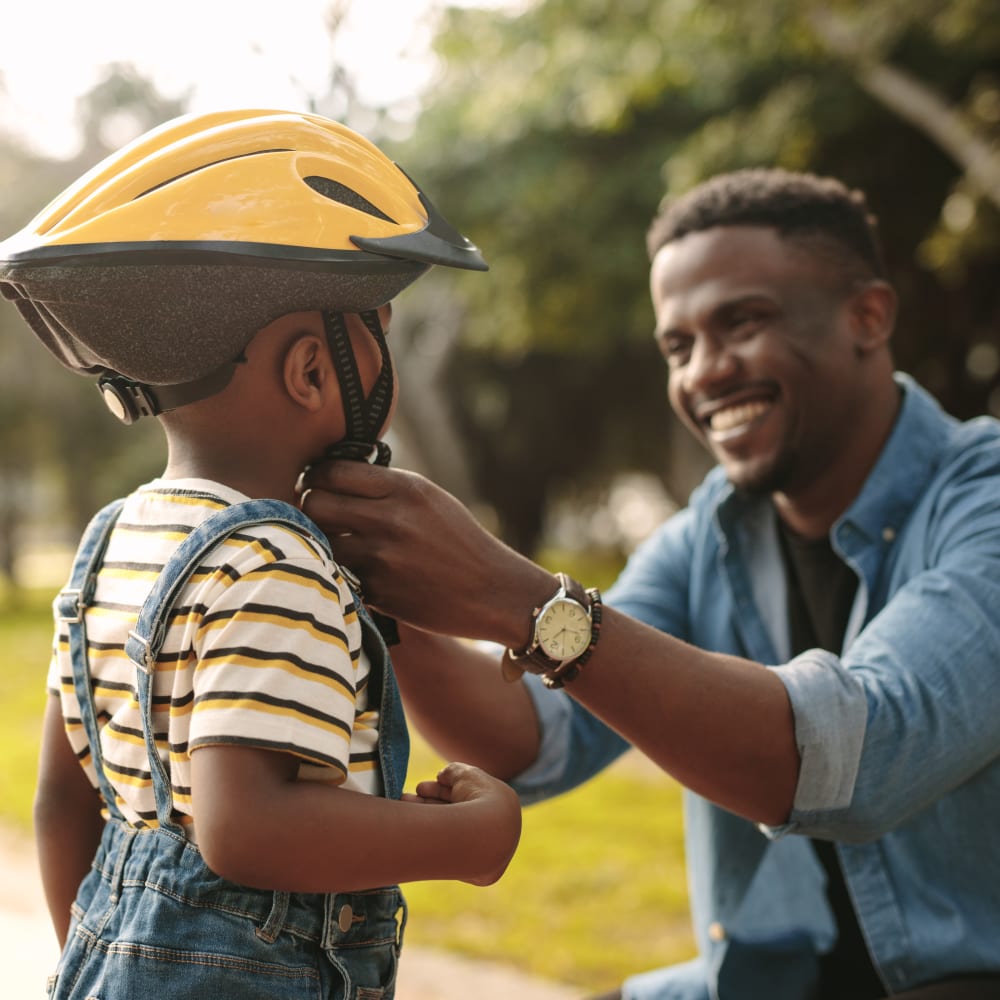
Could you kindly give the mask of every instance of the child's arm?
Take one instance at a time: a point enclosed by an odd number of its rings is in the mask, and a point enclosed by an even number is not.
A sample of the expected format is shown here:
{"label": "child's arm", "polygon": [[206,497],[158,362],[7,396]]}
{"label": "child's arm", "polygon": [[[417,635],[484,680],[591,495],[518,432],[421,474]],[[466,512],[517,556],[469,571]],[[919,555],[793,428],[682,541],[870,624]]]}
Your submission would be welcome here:
{"label": "child's arm", "polygon": [[239,883],[265,889],[312,892],[356,891],[409,881],[452,879],[487,885],[497,880],[506,868],[519,840],[521,820],[519,803],[512,789],[477,768],[462,764],[449,764],[434,782],[423,782],[418,790],[428,801],[395,801],[313,782],[296,782],[299,759],[283,753],[232,746],[204,746],[192,752],[192,809],[199,846],[209,866],[217,873]]}
{"label": "child's arm", "polygon": [[49,695],[44,718],[37,787],[34,805],[34,825],[43,885],[50,914],[60,945],[64,945],[70,921],[70,907],[95,855],[105,825],[100,810],[100,798],[88,779],[66,737],[59,698]]}

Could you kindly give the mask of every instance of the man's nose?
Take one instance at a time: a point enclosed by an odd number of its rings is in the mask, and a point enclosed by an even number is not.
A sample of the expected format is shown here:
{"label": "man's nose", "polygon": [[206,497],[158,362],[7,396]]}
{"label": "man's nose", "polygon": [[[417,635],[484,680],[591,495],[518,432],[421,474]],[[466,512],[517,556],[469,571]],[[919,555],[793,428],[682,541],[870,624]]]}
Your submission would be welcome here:
{"label": "man's nose", "polygon": [[739,361],[736,353],[727,344],[709,336],[697,336],[694,341],[690,358],[684,368],[682,384],[686,393],[708,391],[732,378],[738,369]]}

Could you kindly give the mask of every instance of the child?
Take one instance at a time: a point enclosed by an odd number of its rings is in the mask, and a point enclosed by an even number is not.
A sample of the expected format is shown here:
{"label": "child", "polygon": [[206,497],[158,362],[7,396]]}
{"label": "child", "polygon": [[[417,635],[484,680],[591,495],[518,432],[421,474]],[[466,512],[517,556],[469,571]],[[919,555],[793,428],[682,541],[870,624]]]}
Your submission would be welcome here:
{"label": "child", "polygon": [[98,513],[82,541],[70,583],[55,602],[56,636],[34,814],[44,887],[63,952],[50,997],[391,998],[406,911],[396,882],[455,878],[484,886],[500,877],[517,846],[521,816],[514,792],[475,767],[454,763],[401,798],[409,745],[386,644],[318,529],[294,506],[296,477],[310,461],[327,454],[388,461],[380,435],[390,418],[396,391],[385,336],[394,296],[434,263],[485,270],[477,249],[449,226],[401,170],[358,134],[318,116],[269,111],[241,111],[179,118],[145,135],[89,172],[0,248],[0,286],[51,351],[70,369],[94,375],[111,409],[126,422],[156,415],[166,434],[169,458],[164,475]]}

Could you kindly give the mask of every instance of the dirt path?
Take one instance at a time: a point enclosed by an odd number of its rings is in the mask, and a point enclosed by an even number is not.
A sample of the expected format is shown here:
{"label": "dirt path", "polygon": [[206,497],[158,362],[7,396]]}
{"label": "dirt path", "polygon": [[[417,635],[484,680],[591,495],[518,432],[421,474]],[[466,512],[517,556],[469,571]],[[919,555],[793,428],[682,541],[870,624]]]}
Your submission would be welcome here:
{"label": "dirt path", "polygon": [[[45,908],[33,848],[25,838],[0,827],[0,967],[3,971],[3,1000],[40,1000],[44,997],[46,980],[56,962],[57,948]],[[568,987],[539,980],[499,963],[483,963],[440,952],[407,946],[402,959],[396,1000],[503,1000],[579,1000],[578,992]]]}

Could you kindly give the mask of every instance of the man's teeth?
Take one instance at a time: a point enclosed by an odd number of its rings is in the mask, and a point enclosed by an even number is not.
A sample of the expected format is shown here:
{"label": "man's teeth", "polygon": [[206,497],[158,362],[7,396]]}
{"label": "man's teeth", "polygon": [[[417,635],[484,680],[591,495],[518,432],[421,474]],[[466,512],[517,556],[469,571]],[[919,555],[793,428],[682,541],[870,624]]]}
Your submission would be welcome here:
{"label": "man's teeth", "polygon": [[763,401],[753,401],[725,408],[715,413],[710,420],[710,426],[712,431],[726,431],[743,424],[748,423],[761,415],[768,410],[770,404]]}

